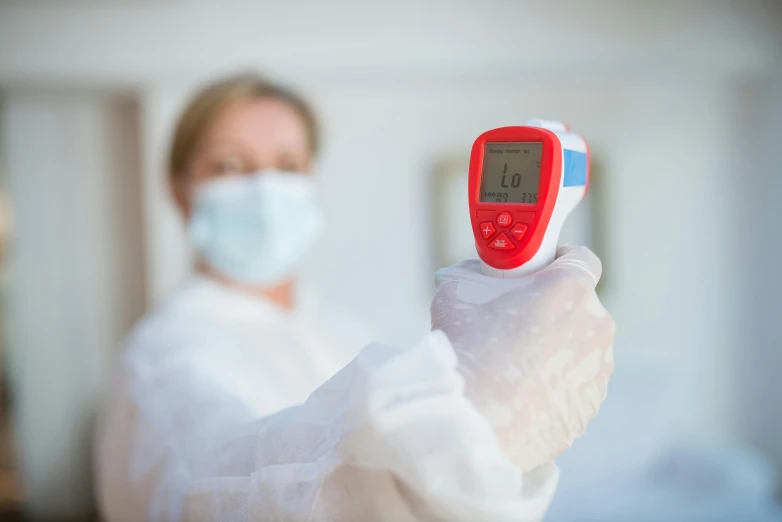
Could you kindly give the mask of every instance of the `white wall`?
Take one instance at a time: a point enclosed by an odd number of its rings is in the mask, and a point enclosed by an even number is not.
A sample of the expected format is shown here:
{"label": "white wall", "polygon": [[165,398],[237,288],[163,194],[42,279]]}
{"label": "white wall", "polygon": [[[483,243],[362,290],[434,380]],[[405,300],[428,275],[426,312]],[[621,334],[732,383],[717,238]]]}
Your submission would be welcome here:
{"label": "white wall", "polygon": [[172,203],[166,172],[167,154],[176,119],[190,93],[188,89],[157,86],[153,89],[147,89],[140,93],[140,111],[142,150],[142,185],[144,209],[145,262],[147,278],[148,304],[156,302],[175,288],[190,274],[191,260],[184,233],[184,227],[177,210]]}
{"label": "white wall", "polygon": [[3,290],[7,354],[14,406],[13,431],[19,452],[16,459],[25,480],[24,489],[33,516],[77,516],[91,510],[90,434],[113,348],[143,310],[144,295],[136,111],[131,101],[94,94],[12,91],[4,95],[0,131],[5,186],[9,192],[15,224],[10,249],[8,287]]}
{"label": "white wall", "polygon": [[89,0],[64,0],[56,3],[6,0],[0,9],[0,82],[35,79],[133,84],[170,81],[253,64],[294,79],[318,77],[327,81],[403,81],[412,77],[449,76],[472,82],[525,67],[524,74],[566,70],[594,74],[621,68],[627,73],[674,76],[698,70],[718,73],[756,71],[767,65],[774,55],[767,37],[774,34],[779,8],[772,2],[719,2],[700,0],[633,3],[620,0],[525,2],[457,0],[400,0],[382,3],[353,0],[312,1],[233,0],[225,3],[206,0],[111,1]]}
{"label": "white wall", "polygon": [[735,244],[742,256],[742,267],[735,274],[741,281],[746,305],[738,319],[741,326],[741,337],[736,346],[737,371],[741,379],[739,418],[740,434],[747,440],[774,458],[782,470],[782,406],[780,380],[782,373],[782,264],[782,206],[778,200],[782,191],[782,159],[779,154],[782,143],[782,66],[775,76],[761,82],[744,85],[745,101],[741,108],[751,119],[736,130],[741,132],[742,160],[736,171],[744,180],[738,194],[748,202],[738,221],[742,231]]}

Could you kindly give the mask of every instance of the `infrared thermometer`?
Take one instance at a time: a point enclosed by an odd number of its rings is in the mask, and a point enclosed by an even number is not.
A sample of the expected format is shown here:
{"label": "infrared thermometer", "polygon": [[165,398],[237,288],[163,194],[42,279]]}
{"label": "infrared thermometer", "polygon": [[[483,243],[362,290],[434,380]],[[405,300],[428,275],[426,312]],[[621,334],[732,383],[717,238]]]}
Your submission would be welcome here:
{"label": "infrared thermometer", "polygon": [[570,131],[563,123],[545,120],[529,120],[525,125],[497,128],[483,133],[474,142],[471,153],[468,184],[470,217],[477,251],[482,263],[482,273],[495,277],[510,278],[519,277],[533,273],[554,261],[560,231],[566,218],[584,197],[589,184],[590,170],[589,148],[583,137]]}

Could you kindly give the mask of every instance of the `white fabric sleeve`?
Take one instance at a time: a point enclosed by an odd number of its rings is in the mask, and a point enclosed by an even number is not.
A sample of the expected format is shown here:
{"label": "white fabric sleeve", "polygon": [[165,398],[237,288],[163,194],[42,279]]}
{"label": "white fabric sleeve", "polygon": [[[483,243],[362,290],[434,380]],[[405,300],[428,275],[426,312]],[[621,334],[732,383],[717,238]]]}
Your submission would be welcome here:
{"label": "white fabric sleeve", "polygon": [[148,520],[293,521],[333,520],[348,521],[541,521],[553,495],[559,474],[553,462],[523,476],[502,453],[492,429],[464,396],[463,380],[456,370],[457,359],[445,335],[435,330],[410,349],[400,350],[376,344],[369,345],[346,367],[315,391],[304,404],[258,419],[242,401],[187,358],[145,366],[126,356],[117,394],[106,417],[97,448],[100,504],[109,522]]}

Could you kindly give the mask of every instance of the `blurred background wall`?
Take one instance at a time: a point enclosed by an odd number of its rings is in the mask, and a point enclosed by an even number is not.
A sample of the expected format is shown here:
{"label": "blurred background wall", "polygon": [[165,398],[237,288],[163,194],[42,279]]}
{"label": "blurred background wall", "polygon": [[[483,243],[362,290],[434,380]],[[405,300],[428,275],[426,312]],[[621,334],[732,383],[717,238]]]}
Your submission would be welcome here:
{"label": "blurred background wall", "polygon": [[186,277],[190,260],[180,222],[168,200],[164,166],[170,131],[180,108],[198,84],[216,75],[254,68],[298,87],[313,99],[324,123],[325,149],[318,167],[330,229],[305,274],[329,300],[355,310],[384,341],[406,346],[428,329],[436,235],[449,232],[433,228],[433,174],[439,161],[468,155],[472,139],[489,128],[520,123],[533,116],[564,120],[589,139],[601,167],[601,254],[607,267],[602,298],[617,320],[616,375],[603,413],[562,464],[564,485],[582,483],[655,454],[667,439],[681,438],[754,448],[772,465],[782,470],[782,333],[778,327],[782,309],[782,180],[782,5],[772,1],[548,2],[400,0],[381,4],[346,0],[273,2],[6,0],[0,6],[0,168],[12,215],[4,292],[5,372],[10,384],[16,438],[22,442],[16,458],[32,514],[83,514],[91,505],[88,433],[111,354],[133,320]]}

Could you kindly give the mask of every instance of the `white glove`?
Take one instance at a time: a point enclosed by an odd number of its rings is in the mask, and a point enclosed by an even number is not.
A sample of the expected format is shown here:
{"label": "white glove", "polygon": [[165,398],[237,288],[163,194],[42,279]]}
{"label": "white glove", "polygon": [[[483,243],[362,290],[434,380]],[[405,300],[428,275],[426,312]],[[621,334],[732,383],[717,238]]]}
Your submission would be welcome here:
{"label": "white glove", "polygon": [[533,275],[517,279],[500,279],[481,275],[479,260],[467,261],[438,271],[435,277],[437,289],[431,308],[432,327],[446,333],[459,359],[459,371],[465,378],[467,395],[493,427],[505,453],[524,472],[554,458],[570,446],[584,431],[587,424],[596,414],[606,395],[608,380],[613,370],[613,345],[616,324],[600,303],[594,290],[602,271],[599,259],[586,247],[560,247],[556,261]]}

